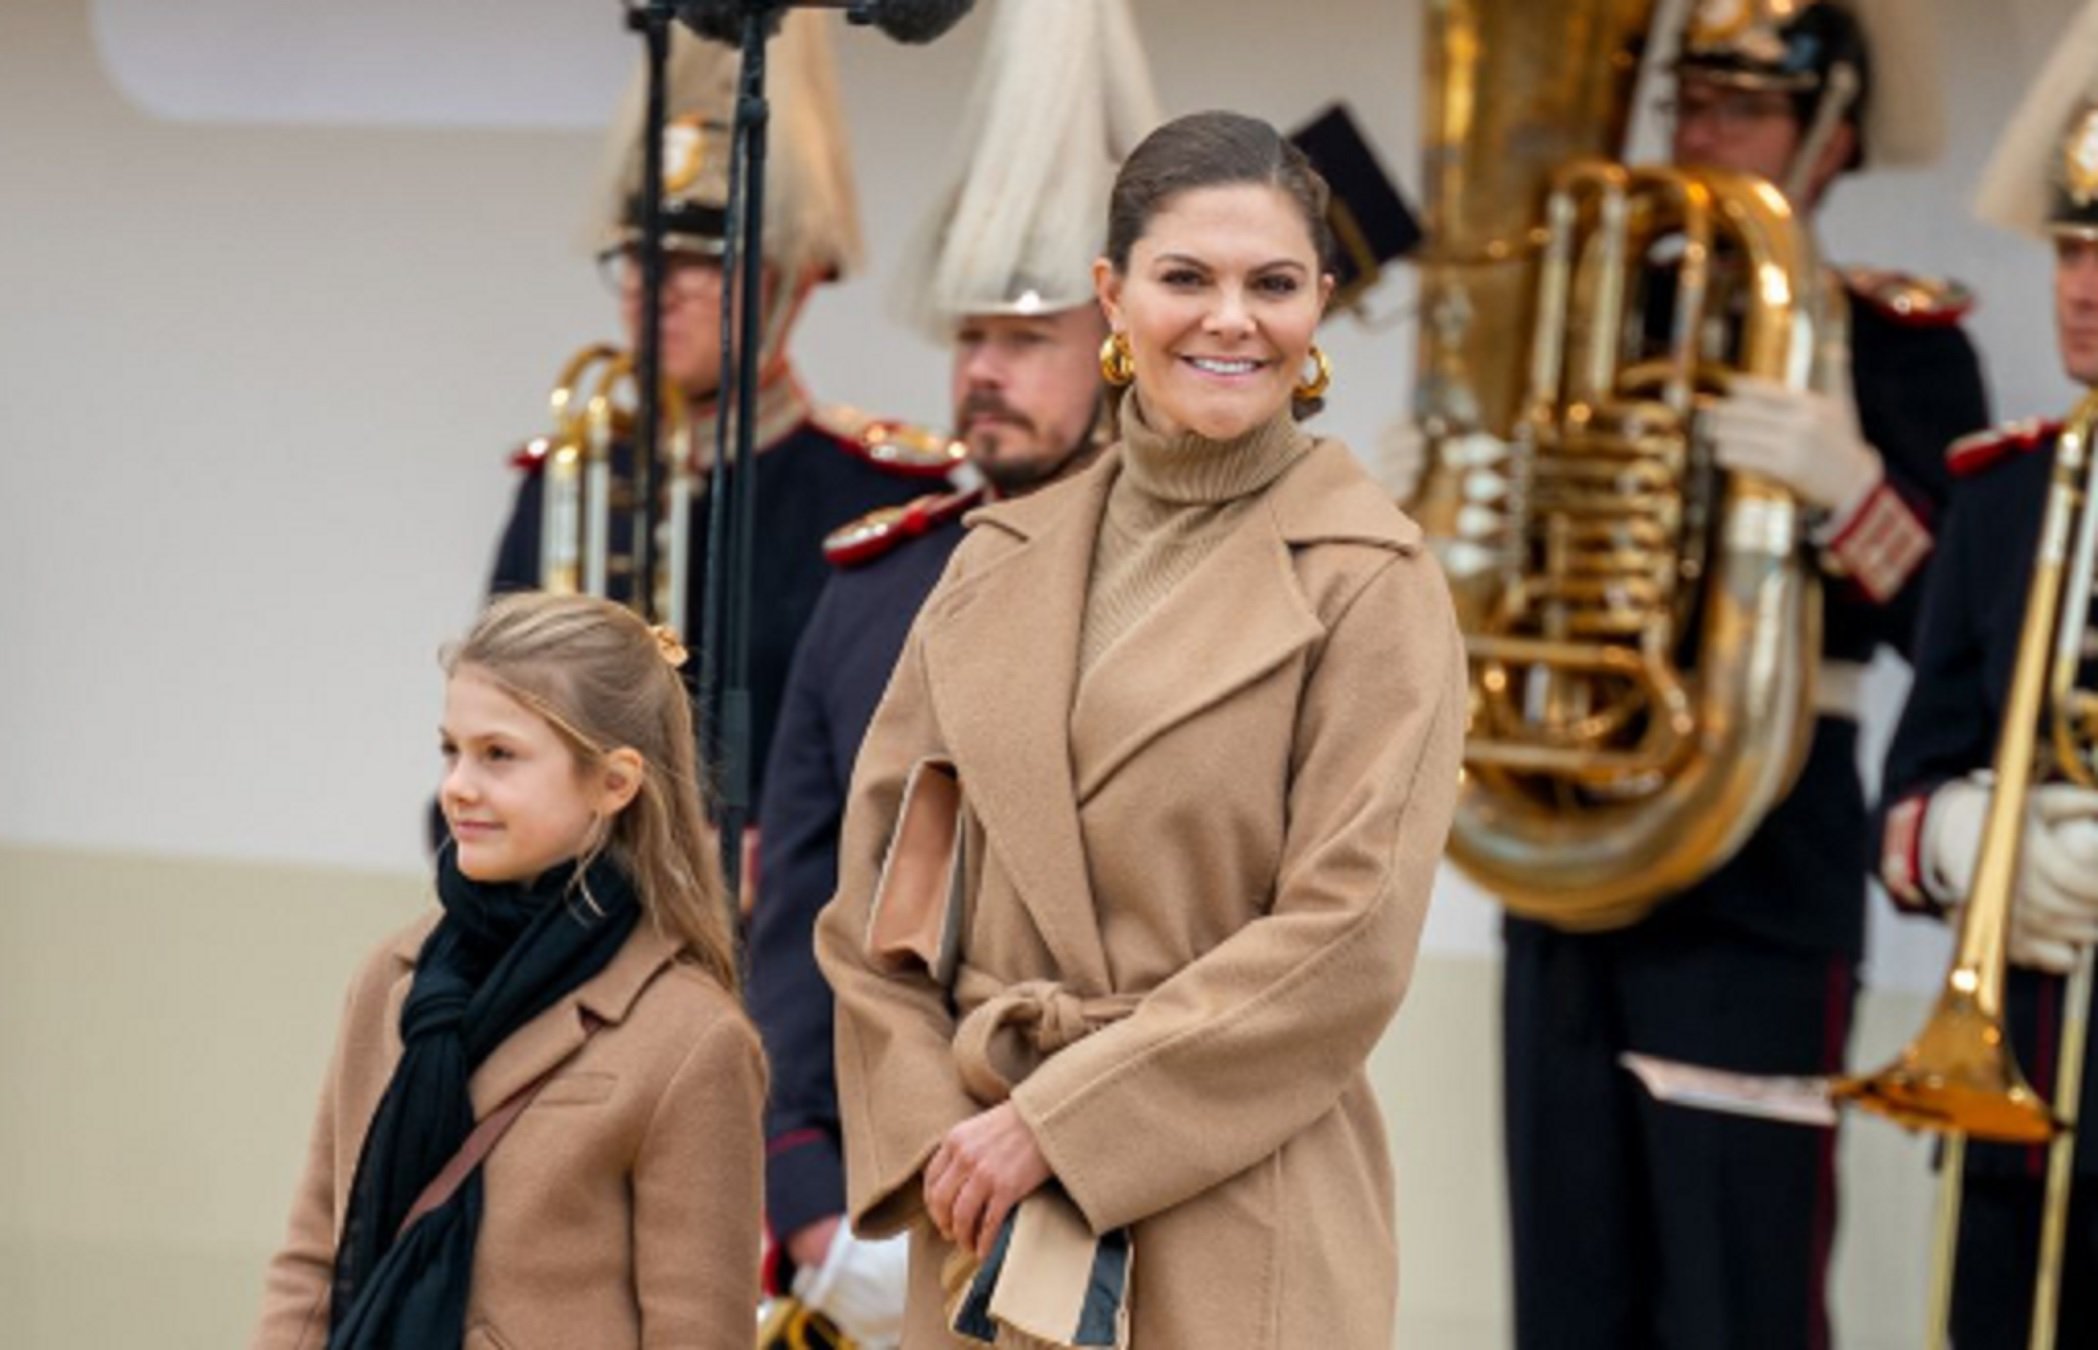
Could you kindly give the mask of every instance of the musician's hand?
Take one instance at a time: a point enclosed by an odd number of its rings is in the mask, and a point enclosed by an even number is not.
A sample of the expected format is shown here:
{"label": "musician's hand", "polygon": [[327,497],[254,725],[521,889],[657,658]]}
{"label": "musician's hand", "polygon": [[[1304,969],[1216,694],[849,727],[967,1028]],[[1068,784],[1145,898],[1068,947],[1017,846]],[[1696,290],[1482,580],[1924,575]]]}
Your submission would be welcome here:
{"label": "musician's hand", "polygon": [[1920,851],[1922,888],[1932,898],[1948,908],[1964,904],[1972,885],[1990,797],[1990,776],[1978,772],[1941,784],[1929,797],[1923,818]]}
{"label": "musician's hand", "polygon": [[2065,974],[2075,966],[2081,948],[2098,940],[2098,792],[2068,784],[2049,784],[2034,789],[2028,808],[2028,822],[2022,848],[2019,891],[2012,910],[2008,946],[2010,959],[2020,965]]}
{"label": "musician's hand", "polygon": [[1862,502],[1884,475],[1880,455],[1862,438],[1846,380],[1835,395],[1795,389],[1773,380],[1738,375],[1729,381],[1727,394],[1706,414],[1705,425],[1721,468],[1756,473],[1779,481],[1807,504],[1843,518]]}
{"label": "musician's hand", "polygon": [[[2098,940],[2098,792],[2066,784],[2046,784],[2031,790],[2021,839],[2019,880],[2010,918],[2008,953],[2013,963],[2062,974],[2074,966],[2080,947]],[[1991,792],[1989,775],[1978,773],[1943,784],[1932,794],[1924,817],[1922,847],[1925,889],[1951,909],[1954,923],[1968,898],[1980,852]]]}
{"label": "musician's hand", "polygon": [[[908,1237],[864,1240],[855,1237],[838,1216],[798,1230],[788,1241],[789,1255],[798,1263],[792,1293],[809,1307],[826,1315],[857,1344],[870,1349],[895,1345],[901,1336],[907,1281]],[[814,1261],[805,1261],[802,1252],[812,1252],[818,1239],[823,1249]]]}
{"label": "musician's hand", "polygon": [[928,1213],[938,1231],[952,1243],[986,1257],[1011,1208],[1051,1179],[1052,1172],[1033,1135],[1009,1101],[969,1119],[950,1131],[926,1166],[924,1191]]}

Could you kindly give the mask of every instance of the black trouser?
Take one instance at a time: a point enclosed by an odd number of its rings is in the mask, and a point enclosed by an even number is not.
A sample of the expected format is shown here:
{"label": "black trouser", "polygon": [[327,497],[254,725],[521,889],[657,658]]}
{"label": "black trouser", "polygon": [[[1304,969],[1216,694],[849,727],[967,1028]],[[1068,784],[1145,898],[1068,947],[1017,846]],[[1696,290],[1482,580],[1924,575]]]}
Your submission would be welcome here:
{"label": "black trouser", "polygon": [[[2028,1345],[2045,1182],[2022,1175],[1982,1175],[1970,1169],[1963,1189],[1958,1259],[1954,1289],[1953,1332],[1956,1350],[2026,1350]],[[2082,1178],[2075,1181],[2061,1276],[2056,1345],[2064,1350],[2098,1345],[2098,1179]]]}
{"label": "black trouser", "polygon": [[1830,1344],[1824,1286],[1835,1223],[1834,1132],[1657,1104],[1617,1061],[1626,1049],[1752,1074],[1812,1074],[1840,1068],[1855,994],[1854,972],[1843,958],[1788,950],[1726,932],[1654,921],[1625,932],[1577,937],[1511,918],[1506,927],[1504,1082],[1518,1346],[1522,1350],[1820,1350]]}

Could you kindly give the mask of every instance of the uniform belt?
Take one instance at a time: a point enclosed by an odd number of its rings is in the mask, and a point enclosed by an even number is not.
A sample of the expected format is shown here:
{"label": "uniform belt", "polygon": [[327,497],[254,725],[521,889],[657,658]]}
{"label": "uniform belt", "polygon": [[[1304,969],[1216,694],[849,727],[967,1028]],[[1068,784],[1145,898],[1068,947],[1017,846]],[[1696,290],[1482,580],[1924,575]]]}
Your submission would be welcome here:
{"label": "uniform belt", "polygon": [[1865,682],[1869,667],[1861,662],[1828,659],[1822,661],[1817,669],[1814,688],[1814,705],[1818,716],[1856,721],[1861,719],[1865,702]]}

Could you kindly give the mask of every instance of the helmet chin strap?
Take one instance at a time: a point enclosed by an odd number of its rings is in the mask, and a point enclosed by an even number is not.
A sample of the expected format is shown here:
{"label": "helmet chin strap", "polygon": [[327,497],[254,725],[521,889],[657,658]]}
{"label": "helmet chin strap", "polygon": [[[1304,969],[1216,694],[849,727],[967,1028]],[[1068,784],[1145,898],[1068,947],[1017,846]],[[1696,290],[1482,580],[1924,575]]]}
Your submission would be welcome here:
{"label": "helmet chin strap", "polygon": [[1856,101],[1860,82],[1856,68],[1848,62],[1839,62],[1831,68],[1817,103],[1814,117],[1793,157],[1782,188],[1787,199],[1802,211],[1808,207],[1814,169],[1841,121]]}

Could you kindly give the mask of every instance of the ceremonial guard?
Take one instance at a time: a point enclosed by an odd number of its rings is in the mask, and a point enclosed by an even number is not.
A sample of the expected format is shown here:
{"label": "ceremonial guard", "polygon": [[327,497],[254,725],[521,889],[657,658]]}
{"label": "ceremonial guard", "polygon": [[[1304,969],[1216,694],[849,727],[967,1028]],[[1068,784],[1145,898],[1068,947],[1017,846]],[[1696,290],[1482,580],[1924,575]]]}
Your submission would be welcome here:
{"label": "ceremonial guard", "polygon": [[[1954,287],[1878,271],[1848,271],[1849,377],[1827,395],[1737,376],[1703,422],[1719,466],[1777,480],[1807,508],[1825,598],[1813,739],[1795,785],[1729,861],[1627,928],[1577,933],[1512,915],[1506,924],[1505,1102],[1518,1344],[1529,1350],[1826,1346],[1825,1287],[1836,1214],[1833,1136],[1654,1102],[1619,1064],[1628,1050],[1753,1074],[1813,1074],[1842,1065],[1864,936],[1865,879],[1858,862],[1870,826],[1856,765],[1860,676],[1878,646],[1905,652],[1946,486],[1945,446],[1988,420],[1978,361],[1959,324],[1968,302]],[[1920,17],[1880,22],[1883,5],[1717,0],[1696,7],[1677,54],[1672,152],[1677,163],[1749,173],[1776,183],[1808,218],[1839,176],[1867,164],[1924,158],[1934,119],[1912,86],[1925,70],[1903,44]]]}
{"label": "ceremonial guard", "polygon": [[[857,209],[825,15],[799,12],[787,16],[768,56],[773,109],[766,189],[762,310],[750,650],[753,792],[754,801],[794,647],[828,576],[822,542],[831,531],[876,507],[907,502],[944,486],[957,458],[946,439],[813,403],[796,376],[788,347],[793,326],[816,286],[841,278],[860,261]],[[714,455],[720,399],[721,270],[738,53],[680,29],[673,34],[665,143],[665,269],[660,347],[665,378],[687,405],[693,451],[703,467]],[[610,136],[604,271],[617,289],[622,321],[631,344],[640,321],[639,217],[645,101],[637,83]],[[519,488],[494,569],[493,590],[530,588],[541,584],[545,440],[518,453]],[[702,473],[686,546],[688,639],[699,639],[709,507]],[[609,583],[615,598],[626,598],[630,580],[616,574]]]}
{"label": "ceremonial guard", "polygon": [[[842,1221],[846,1201],[832,1046],[832,997],[811,950],[813,922],[837,887],[839,837],[854,760],[914,618],[964,533],[964,514],[983,501],[1016,497],[1080,470],[1105,443],[1108,427],[1098,353],[1108,333],[1091,283],[1116,162],[1159,121],[1156,98],[1125,0],[1063,0],[1055,5],[1007,3],[996,10],[967,114],[957,171],[914,241],[898,280],[898,307],[914,325],[951,347],[954,430],[981,485],[880,509],[834,532],[826,548],[835,571],[814,611],[790,673],[761,803],[760,887],[751,920],[749,998],[774,1070],[768,1119],[767,1211],[782,1260],[773,1273],[776,1292],[795,1295],[864,1346],[892,1343],[902,1324],[906,1240],[857,1240]],[[1053,77],[1041,74],[1040,53],[1063,53]]]}
{"label": "ceremonial guard", "polygon": [[[1898,905],[1957,923],[1974,877],[1992,789],[1988,771],[2003,724],[2057,449],[2058,423],[2028,422],[1964,438],[1952,447],[1953,497],[1917,634],[1915,680],[1889,753],[1883,800],[1881,877]],[[2098,386],[2098,6],[2087,6],[2008,128],[1986,176],[1978,208],[1985,219],[2053,244],[2056,337],[2065,374],[2085,386]],[[2020,840],[2020,867],[2006,937],[2011,968],[2006,1002],[2012,1048],[2035,1090],[2052,1100],[2065,1021],[2065,980],[2098,935],[2098,792],[2050,777],[2043,769],[2028,798]],[[1971,1142],[1966,1146],[1952,1312],[1954,1343],[1961,1349],[2028,1346],[2041,1227],[2047,1148]],[[2076,1347],[2098,1339],[2098,1149],[2078,1148],[2075,1159],[2055,1344]],[[2094,1075],[2085,1063],[2079,1118],[2094,1121]],[[2071,576],[2065,593],[2080,594],[2081,579]],[[2086,637],[2084,683],[2088,687],[2090,646]]]}

